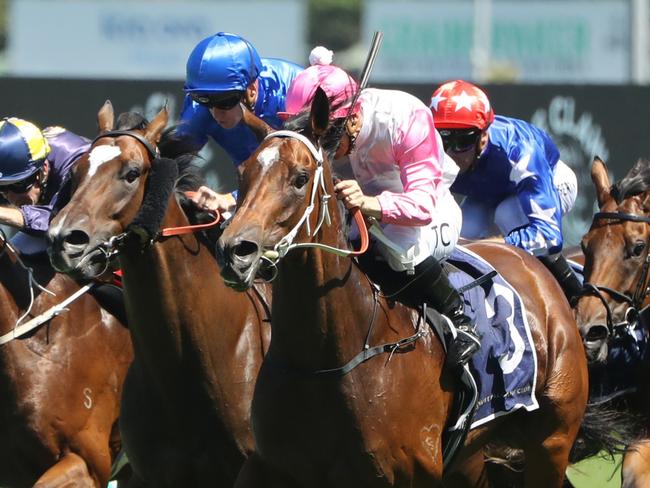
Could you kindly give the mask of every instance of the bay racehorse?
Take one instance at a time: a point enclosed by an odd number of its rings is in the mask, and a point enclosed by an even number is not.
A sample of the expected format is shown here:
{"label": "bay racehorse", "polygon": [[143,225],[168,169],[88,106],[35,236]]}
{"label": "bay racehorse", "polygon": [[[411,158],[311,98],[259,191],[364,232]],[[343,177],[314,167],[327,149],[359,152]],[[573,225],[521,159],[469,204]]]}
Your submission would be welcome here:
{"label": "bay racehorse", "polygon": [[[331,210],[333,187],[330,164],[318,145],[328,126],[329,106],[324,92],[318,88],[307,122],[296,132],[271,133],[242,167],[238,210],[218,242],[226,283],[240,291],[250,287],[258,271],[276,273],[272,299],[273,336],[259,375],[253,403],[252,421],[258,451],[248,458],[237,481],[236,487],[275,488],[431,487],[442,484],[443,459],[441,437],[452,407],[453,384],[442,369],[444,354],[440,342],[426,329],[413,340],[398,341],[415,336],[417,311],[384,298],[351,259],[311,245],[348,249],[340,215]],[[523,296],[538,358],[539,374],[535,389],[541,404],[538,410],[507,415],[471,431],[459,460],[476,455],[489,440],[499,438],[524,449],[526,457],[525,482],[530,487],[561,487],[572,444],[576,436],[587,401],[588,383],[585,356],[572,312],[558,284],[536,259],[515,248],[494,243],[472,245],[471,249],[486,258]],[[367,340],[372,345],[391,344],[386,354],[375,356],[348,371],[336,370],[358,355]]]}
{"label": "bay racehorse", "polygon": [[[586,294],[579,299],[576,308],[576,319],[585,343],[590,361],[607,367],[608,345],[626,328],[641,320],[647,331],[647,308],[650,303],[648,284],[650,259],[649,249],[650,241],[650,161],[641,159],[634,165],[623,179],[611,185],[605,162],[595,157],[592,167],[592,180],[595,186],[599,209],[595,215],[590,229],[581,242],[585,258],[584,279],[587,285]],[[622,473],[624,487],[650,486],[650,440],[642,440],[629,448],[624,460]],[[632,382],[638,385],[639,393],[632,397],[630,408],[644,416],[645,432],[639,432],[639,437],[647,437],[650,432],[650,394],[648,378],[650,367],[646,354],[638,369],[622,372],[628,376],[636,377]]]}
{"label": "bay racehorse", "polygon": [[[0,241],[0,440],[0,487],[105,487],[109,480],[112,462],[120,447],[117,423],[123,381],[132,358],[132,350],[128,331],[113,315],[101,308],[94,296],[87,292],[66,305],[61,303],[79,292],[81,286],[67,276],[53,271],[45,255],[29,258],[19,255],[2,234]],[[63,310],[51,317],[52,308],[60,305]]]}
{"label": "bay racehorse", "polygon": [[52,222],[50,230],[51,259],[59,270],[90,277],[106,268],[109,257],[117,256],[122,271],[126,304],[135,355],[124,386],[120,424],[125,447],[134,471],[148,486],[163,487],[198,486],[231,487],[245,457],[255,448],[248,418],[254,385],[270,334],[267,311],[258,293],[238,294],[223,284],[211,245],[197,232],[164,237],[158,235],[159,227],[172,228],[189,226],[188,218],[171,188],[175,185],[177,190],[198,187],[198,178],[192,179],[186,157],[173,160],[158,157],[156,146],[168,121],[167,109],[163,108],[154,119],[137,130],[114,130],[113,107],[107,102],[98,113],[99,133],[87,157],[80,160],[74,172],[75,190],[69,203]]}

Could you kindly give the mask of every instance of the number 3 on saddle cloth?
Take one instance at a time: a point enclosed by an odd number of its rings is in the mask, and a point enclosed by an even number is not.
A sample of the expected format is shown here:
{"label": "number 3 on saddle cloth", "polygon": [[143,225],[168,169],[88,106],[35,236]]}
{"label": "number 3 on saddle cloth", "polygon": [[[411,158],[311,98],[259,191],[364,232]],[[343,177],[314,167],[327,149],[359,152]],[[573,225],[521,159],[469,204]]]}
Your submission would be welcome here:
{"label": "number 3 on saddle cloth", "polygon": [[[470,360],[470,370],[477,385],[478,397],[470,428],[475,428],[497,417],[511,413],[522,408],[531,411],[540,407],[535,395],[537,371],[537,359],[523,302],[516,290],[494,270],[492,266],[477,254],[458,246],[444,264],[452,284],[463,293],[465,304],[465,312],[476,324],[476,328],[481,340],[481,348]],[[478,286],[470,286],[474,282],[489,273],[491,279],[481,279]]]}

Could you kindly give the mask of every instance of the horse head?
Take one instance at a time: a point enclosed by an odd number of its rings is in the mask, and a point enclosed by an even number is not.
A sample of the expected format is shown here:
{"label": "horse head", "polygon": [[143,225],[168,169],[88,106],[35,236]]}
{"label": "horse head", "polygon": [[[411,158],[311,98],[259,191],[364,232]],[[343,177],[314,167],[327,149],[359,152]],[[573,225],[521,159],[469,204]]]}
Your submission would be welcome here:
{"label": "horse head", "polygon": [[315,240],[324,219],[329,218],[327,200],[334,190],[329,165],[320,145],[320,138],[328,131],[329,103],[324,92],[319,88],[316,93],[309,113],[302,114],[284,126],[294,129],[268,133],[256,151],[240,168],[240,183],[238,209],[234,217],[220,239],[218,249],[222,267],[222,275],[227,284],[236,289],[249,288],[261,268],[272,267],[295,245],[294,241],[305,242]]}
{"label": "horse head", "polygon": [[157,154],[157,144],[168,121],[168,114],[165,106],[149,124],[142,116],[135,117],[131,114],[119,117],[116,129],[112,104],[108,100],[98,112],[99,135],[94,140],[88,153],[82,156],[72,171],[71,180],[73,194],[68,205],[60,211],[51,223],[48,234],[50,258],[53,265],[57,270],[88,278],[95,277],[107,270],[109,254],[106,244],[112,237],[124,232],[142,205],[146,182]]}
{"label": "horse head", "polygon": [[648,245],[650,232],[650,161],[639,160],[624,179],[611,186],[604,161],[595,158],[592,167],[592,180],[595,186],[600,211],[596,213],[590,229],[581,242],[585,258],[584,275],[587,295],[581,297],[576,308],[576,317],[590,362],[605,362],[608,351],[608,340],[619,328],[635,322],[639,317],[639,311],[647,296],[649,256]]}

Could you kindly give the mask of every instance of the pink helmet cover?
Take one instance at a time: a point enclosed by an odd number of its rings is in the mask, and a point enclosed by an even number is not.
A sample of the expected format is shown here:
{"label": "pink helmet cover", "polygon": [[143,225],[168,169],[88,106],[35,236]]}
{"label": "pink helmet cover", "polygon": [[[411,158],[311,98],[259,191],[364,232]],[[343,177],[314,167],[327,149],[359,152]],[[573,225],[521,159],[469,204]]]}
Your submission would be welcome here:
{"label": "pink helmet cover", "polygon": [[329,115],[331,119],[341,118],[346,116],[349,110],[350,104],[358,88],[356,81],[341,68],[329,64],[331,60],[331,51],[319,46],[313,50],[310,59],[312,65],[297,75],[289,87],[286,99],[286,111],[278,114],[282,118],[290,117],[309,107],[313,99],[316,89],[320,86],[328,97],[332,111]]}

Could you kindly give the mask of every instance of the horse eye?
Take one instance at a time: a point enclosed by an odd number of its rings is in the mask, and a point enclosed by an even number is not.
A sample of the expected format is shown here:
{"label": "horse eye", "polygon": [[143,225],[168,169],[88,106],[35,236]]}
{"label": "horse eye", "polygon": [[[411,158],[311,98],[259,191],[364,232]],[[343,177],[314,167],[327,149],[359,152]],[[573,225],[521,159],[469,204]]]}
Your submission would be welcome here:
{"label": "horse eye", "polygon": [[305,173],[300,173],[295,179],[293,185],[298,189],[302,188],[309,180],[309,176]]}
{"label": "horse eye", "polygon": [[634,245],[633,249],[632,250],[633,255],[637,257],[641,255],[645,248],[645,242],[639,241],[637,241]]}
{"label": "horse eye", "polygon": [[138,169],[132,169],[128,171],[124,177],[124,178],[128,183],[132,183],[133,182],[139,177],[141,173]]}

